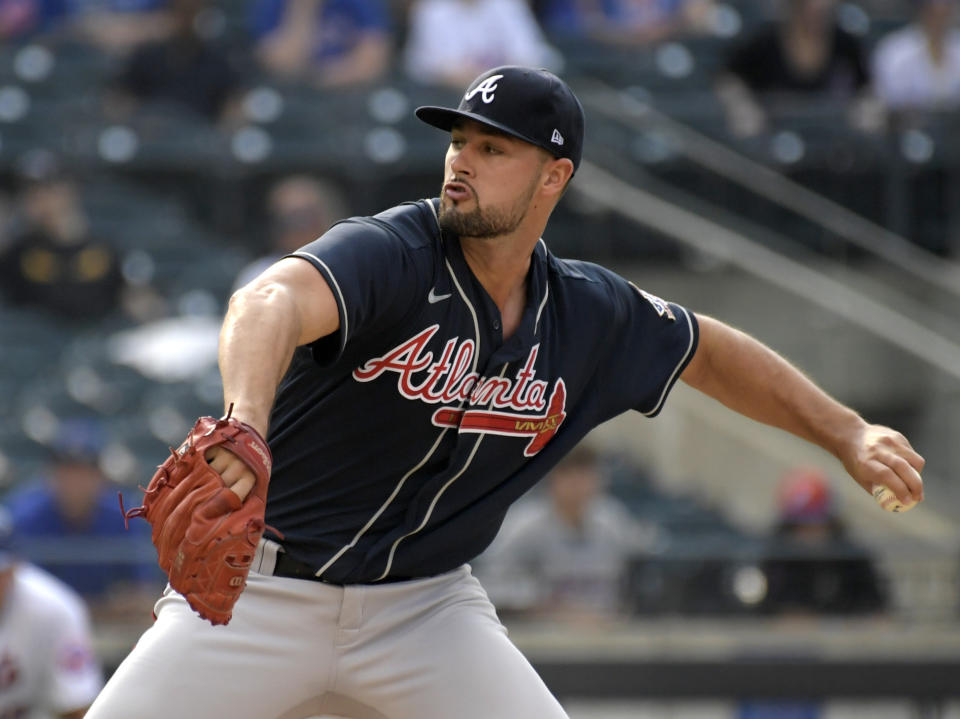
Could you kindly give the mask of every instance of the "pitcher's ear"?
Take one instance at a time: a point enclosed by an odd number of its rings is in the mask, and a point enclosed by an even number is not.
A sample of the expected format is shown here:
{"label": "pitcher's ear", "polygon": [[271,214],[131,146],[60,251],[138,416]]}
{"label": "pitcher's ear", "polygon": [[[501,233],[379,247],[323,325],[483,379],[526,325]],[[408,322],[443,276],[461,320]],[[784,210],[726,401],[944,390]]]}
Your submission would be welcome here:
{"label": "pitcher's ear", "polygon": [[552,158],[545,167],[546,175],[544,185],[544,189],[556,194],[562,194],[574,172],[574,167],[572,161],[567,158]]}

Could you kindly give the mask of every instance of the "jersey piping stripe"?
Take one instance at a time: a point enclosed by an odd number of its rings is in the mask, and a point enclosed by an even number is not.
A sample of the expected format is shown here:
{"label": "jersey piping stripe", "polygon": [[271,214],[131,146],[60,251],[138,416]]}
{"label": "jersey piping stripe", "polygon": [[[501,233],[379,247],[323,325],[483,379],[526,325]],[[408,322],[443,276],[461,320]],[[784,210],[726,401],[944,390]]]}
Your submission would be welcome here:
{"label": "jersey piping stripe", "polygon": [[[484,436],[480,435],[464,467],[441,488],[431,504],[421,524],[414,530],[398,538],[393,544],[389,553],[385,570],[377,580],[385,578],[389,573],[397,547],[404,539],[421,531],[428,521],[437,502],[446,489],[460,476],[467,470]],[[445,260],[445,265],[459,294],[470,311],[474,322],[476,346],[472,366],[472,372],[476,374],[480,351],[480,341],[479,320],[475,309],[458,280],[449,260]],[[460,403],[461,408],[467,400],[465,400]],[[507,366],[505,364],[503,372],[505,373]]]}
{"label": "jersey piping stripe", "polygon": [[544,309],[548,299],[549,295],[549,285],[548,281],[545,285],[544,297],[538,309],[535,321],[534,334],[536,334],[543,309]]}
{"label": "jersey piping stripe", "polygon": [[686,350],[665,384],[660,396],[655,406],[651,409],[642,413],[646,416],[651,416],[656,414],[662,407],[668,392],[673,385],[680,370],[686,362],[694,345],[695,334],[689,314],[684,308],[683,313],[688,325],[689,333],[689,339],[688,346]]}
{"label": "jersey piping stripe", "polygon": [[458,292],[470,311],[474,325],[475,333],[476,348],[474,353],[472,371],[476,372],[480,351],[480,336],[478,314],[461,286],[449,261],[445,259],[445,264],[447,269]]}
{"label": "jersey piping stripe", "polygon": [[292,256],[304,258],[312,262],[314,261],[323,267],[327,275],[332,282],[338,298],[343,317],[343,324],[341,338],[340,350],[343,351],[349,334],[348,315],[343,293],[334,275],[327,264],[318,257],[307,252],[297,251]]}
{"label": "jersey piping stripe", "polygon": [[[549,281],[545,277],[544,284],[544,296],[538,309],[535,320],[534,331],[533,329],[535,335],[537,332],[542,312],[545,307],[549,296]],[[539,244],[543,245],[544,251],[546,254],[547,250],[546,244],[541,237],[539,240]]]}
{"label": "jersey piping stripe", "polygon": [[477,440],[469,456],[467,461],[458,473],[449,479],[440,489],[432,501],[421,523],[415,529],[400,537],[395,541],[391,548],[385,570],[375,581],[381,580],[387,577],[391,569],[396,550],[399,544],[405,539],[421,531],[428,522],[437,503],[442,495],[450,485],[464,473],[471,463],[485,435],[481,435]]}
{"label": "jersey piping stripe", "polygon": [[[397,547],[403,540],[421,531],[429,521],[435,508],[445,491],[460,477],[466,472],[475,456],[483,439],[487,433],[483,432],[478,438],[467,460],[461,469],[442,486],[430,504],[426,513],[420,524],[415,529],[400,537],[396,540],[391,548],[386,568],[378,580],[384,579],[389,573]],[[503,368],[499,377],[502,378],[506,373],[508,362]],[[487,406],[492,406],[492,400]]]}
{"label": "jersey piping stripe", "polygon": [[436,450],[449,428],[444,428],[438,436],[435,442],[423,459],[403,476],[387,499],[346,546],[345,545],[316,572],[315,576],[320,577],[326,571],[346,552],[353,548],[393,501],[396,497],[407,480],[426,463]]}
{"label": "jersey piping stripe", "polygon": [[[342,547],[316,572],[315,576],[320,577],[325,572],[348,551],[354,547],[395,499],[407,480],[422,467],[427,463],[439,446],[449,428],[444,428],[437,437],[436,441],[424,457],[400,479],[393,491],[367,522],[357,533],[350,542]],[[458,291],[470,310],[474,324],[477,346],[479,350],[479,324],[476,312],[458,282],[449,263],[445,262],[446,266],[452,277]],[[479,354],[475,352],[471,371],[475,373]],[[432,202],[427,202],[436,217],[436,212]],[[460,407],[465,403],[461,402]]]}

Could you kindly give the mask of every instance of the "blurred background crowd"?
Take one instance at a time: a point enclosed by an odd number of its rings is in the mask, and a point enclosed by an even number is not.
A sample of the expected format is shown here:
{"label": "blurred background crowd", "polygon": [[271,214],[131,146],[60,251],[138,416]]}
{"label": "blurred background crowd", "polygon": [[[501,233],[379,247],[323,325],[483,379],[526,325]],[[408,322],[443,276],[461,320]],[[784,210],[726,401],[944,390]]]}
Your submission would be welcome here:
{"label": "blurred background crowd", "polygon": [[[960,271],[960,33],[956,0],[64,0],[0,0],[0,494],[13,519],[20,554],[68,584],[86,600],[106,671],[118,663],[164,585],[143,521],[124,529],[116,496],[135,506],[154,468],[201,414],[221,414],[216,348],[220,317],[230,293],[280,256],[310,241],[343,216],[369,213],[439,191],[445,139],[413,118],[416,105],[454,103],[479,71],[501,63],[544,66],[564,76],[582,97],[587,117],[586,161],[544,238],[556,254],[603,262],[658,294],[740,325],[792,357],[843,401],[907,433],[928,460],[928,505],[901,517],[886,517],[823,456],[739,422],[682,389],[654,424],[631,418],[599,431],[509,515],[501,536],[475,566],[507,623],[537,651],[542,631],[610,638],[634,626],[682,632],[659,637],[675,652],[690,626],[701,641],[719,631],[732,652],[759,650],[734,641],[743,627],[771,626],[774,637],[869,623],[868,637],[897,637],[883,650],[900,659],[959,661],[960,492],[949,482],[960,461]],[[846,716],[827,702],[755,702],[741,692],[725,704],[659,704],[649,716],[777,718]],[[925,696],[863,717],[960,716],[960,705]],[[645,716],[637,706],[574,716]],[[837,651],[869,653],[858,633]]]}

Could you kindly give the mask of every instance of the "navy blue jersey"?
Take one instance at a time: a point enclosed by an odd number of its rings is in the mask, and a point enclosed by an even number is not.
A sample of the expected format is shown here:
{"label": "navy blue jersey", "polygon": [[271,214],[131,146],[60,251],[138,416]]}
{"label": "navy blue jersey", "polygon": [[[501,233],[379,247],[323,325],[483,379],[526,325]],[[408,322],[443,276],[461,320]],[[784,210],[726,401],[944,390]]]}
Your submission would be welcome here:
{"label": "navy blue jersey", "polygon": [[590,263],[557,259],[541,241],[535,248],[528,277],[527,304],[519,328],[504,341],[499,310],[467,266],[457,239],[442,236],[436,218],[436,200],[402,204],[376,216],[343,221],[292,256],[311,262],[329,283],[340,309],[340,331],[297,350],[277,393],[268,440],[276,459],[268,495],[266,520],[284,534],[283,543],[290,555],[319,569],[323,578],[342,584],[427,576],[450,570],[478,555],[494,537],[509,507],[597,425],[631,408],[651,416],[658,414],[671,387],[695,351],[698,336],[695,317],[683,308],[648,295],[614,273]]}

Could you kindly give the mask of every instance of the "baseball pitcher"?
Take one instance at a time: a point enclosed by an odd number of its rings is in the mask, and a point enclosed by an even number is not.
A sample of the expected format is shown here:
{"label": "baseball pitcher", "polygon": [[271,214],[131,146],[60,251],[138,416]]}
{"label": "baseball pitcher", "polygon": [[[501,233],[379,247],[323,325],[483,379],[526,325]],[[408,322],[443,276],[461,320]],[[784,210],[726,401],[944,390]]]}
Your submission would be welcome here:
{"label": "baseball pitcher", "polygon": [[584,132],[583,108],[567,84],[547,71],[510,66],[487,70],[470,85],[457,108],[420,107],[417,117],[449,134],[439,197],[394,206],[375,216],[347,219],[267,270],[233,295],[222,328],[219,357],[225,397],[223,418],[203,418],[157,472],[136,515],[146,516],[171,585],[156,605],[157,620],[118,669],[88,714],[88,719],[293,719],[325,713],[368,719],[565,719],[566,713],[510,639],[467,563],[491,542],[507,510],[596,425],[629,410],[657,416],[678,378],[748,416],[808,439],[836,455],[865,491],[884,484],[903,502],[922,499],[922,459],[899,432],[873,425],[826,395],[787,362],[753,339],[715,320],[648,294],[600,265],[556,258],[542,238],[552,211],[579,168]]}

